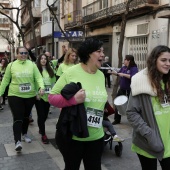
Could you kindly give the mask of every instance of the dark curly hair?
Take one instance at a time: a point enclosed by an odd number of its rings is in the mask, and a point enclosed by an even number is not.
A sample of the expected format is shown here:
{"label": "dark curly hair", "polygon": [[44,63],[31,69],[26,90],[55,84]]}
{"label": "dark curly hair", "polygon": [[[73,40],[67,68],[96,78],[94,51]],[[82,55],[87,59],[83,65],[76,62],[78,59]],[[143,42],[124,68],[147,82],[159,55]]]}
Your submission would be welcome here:
{"label": "dark curly hair", "polygon": [[78,55],[80,59],[80,62],[84,63],[85,65],[89,59],[90,56],[88,55],[91,54],[93,52],[98,50],[102,47],[103,43],[103,42],[97,39],[92,38],[88,38],[83,42],[81,43],[78,49]]}
{"label": "dark curly hair", "polygon": [[[166,52],[170,53],[170,48],[166,46],[162,45],[158,45],[160,46],[156,46],[151,52],[147,60],[148,75],[152,86],[154,88],[157,90],[157,95],[159,99],[160,102],[162,102],[164,98],[164,94],[166,93],[168,97],[168,101],[170,102],[170,72],[169,70],[168,74],[163,74],[163,77],[162,74],[158,71],[157,66],[157,60],[160,55],[162,55],[162,53]],[[161,79],[165,85],[165,91],[162,90],[161,83],[160,85]]]}

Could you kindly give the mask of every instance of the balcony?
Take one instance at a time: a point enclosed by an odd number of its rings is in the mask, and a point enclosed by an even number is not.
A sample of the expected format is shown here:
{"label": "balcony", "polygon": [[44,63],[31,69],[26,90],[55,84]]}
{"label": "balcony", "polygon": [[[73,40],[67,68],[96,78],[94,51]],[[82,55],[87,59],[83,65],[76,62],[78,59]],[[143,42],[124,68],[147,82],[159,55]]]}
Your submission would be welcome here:
{"label": "balcony", "polygon": [[65,14],[64,21],[64,28],[65,30],[71,28],[80,27],[82,24],[82,11],[81,10],[78,10],[74,11],[66,15]]}
{"label": "balcony", "polygon": [[[103,19],[107,17],[116,16],[115,19],[116,20],[119,15],[120,18],[120,14],[124,13],[126,9],[127,0],[121,3],[112,5],[113,6],[107,7],[105,3],[105,7],[102,3],[102,0],[100,1],[96,1],[91,4],[88,5],[83,8],[83,15],[82,22],[83,24],[87,24],[91,22],[93,22],[99,19]],[[151,9],[152,8],[157,7],[159,4],[159,0],[135,0],[131,2],[130,9],[131,11],[135,9],[139,10],[134,14],[137,15],[137,13],[144,13]]]}
{"label": "balcony", "polygon": [[[32,12],[34,19],[34,21],[40,20],[38,19],[42,17],[41,16],[40,7],[34,7],[32,8]],[[30,16],[28,11],[24,13],[23,13],[22,18],[22,22],[25,26],[26,25],[30,22]]]}
{"label": "balcony", "polygon": [[8,24],[0,23],[0,30],[10,30],[10,28],[11,24]]}

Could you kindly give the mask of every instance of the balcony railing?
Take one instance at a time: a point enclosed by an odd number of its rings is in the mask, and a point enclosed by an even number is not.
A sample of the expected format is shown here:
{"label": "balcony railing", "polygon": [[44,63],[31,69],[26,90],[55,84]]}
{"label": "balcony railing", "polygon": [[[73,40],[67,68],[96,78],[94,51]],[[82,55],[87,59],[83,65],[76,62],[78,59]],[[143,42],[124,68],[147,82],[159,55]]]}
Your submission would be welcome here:
{"label": "balcony railing", "polygon": [[81,10],[78,10],[74,11],[66,15],[65,14],[64,25],[65,28],[69,27],[80,26],[82,23],[82,11]]}
{"label": "balcony railing", "polygon": [[8,24],[0,23],[0,29],[3,30],[9,30],[10,29],[10,25],[12,24]]}
{"label": "balcony railing", "polygon": [[[112,5],[114,6],[102,8],[101,1],[95,1],[94,3],[90,4],[85,7],[84,7],[83,11],[83,15],[82,22],[85,23],[92,21],[99,18],[113,15],[123,13],[126,9],[126,7],[127,1],[118,4]],[[130,9],[139,8],[142,6],[151,6],[157,4],[157,5],[159,4],[159,0],[133,0],[130,5]]]}

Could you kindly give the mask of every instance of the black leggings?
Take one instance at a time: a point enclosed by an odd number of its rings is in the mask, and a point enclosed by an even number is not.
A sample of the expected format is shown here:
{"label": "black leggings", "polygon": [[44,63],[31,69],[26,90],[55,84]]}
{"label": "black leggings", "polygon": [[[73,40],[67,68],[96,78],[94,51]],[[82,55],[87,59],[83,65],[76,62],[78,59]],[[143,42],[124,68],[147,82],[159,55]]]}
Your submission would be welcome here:
{"label": "black leggings", "polygon": [[56,143],[59,148],[59,149],[63,156],[65,164],[65,170],[79,170],[81,160],[83,160],[85,170],[91,170],[89,169],[96,170],[101,170],[101,158],[103,150],[104,141],[103,138],[93,141],[80,141],[72,140],[71,137],[64,138],[62,134],[56,133]]}
{"label": "black leggings", "polygon": [[[142,170],[157,170],[157,159],[155,158],[148,158],[141,155],[137,154],[141,164],[142,168]],[[160,161],[159,161],[162,168],[162,170],[170,170],[170,156],[169,158],[165,158]]]}
{"label": "black leggings", "polygon": [[50,106],[49,102],[46,102],[42,99],[38,100],[36,100],[35,104],[37,112],[38,117],[37,118],[37,124],[38,122],[39,129],[41,132],[42,136],[46,135],[45,134],[45,122],[47,118]]}
{"label": "black leggings", "polygon": [[15,144],[18,140],[21,141],[21,132],[24,136],[24,134],[27,134],[29,122],[29,116],[36,99],[35,97],[27,98],[22,98],[15,96],[8,96],[8,101],[13,117],[13,129]]}

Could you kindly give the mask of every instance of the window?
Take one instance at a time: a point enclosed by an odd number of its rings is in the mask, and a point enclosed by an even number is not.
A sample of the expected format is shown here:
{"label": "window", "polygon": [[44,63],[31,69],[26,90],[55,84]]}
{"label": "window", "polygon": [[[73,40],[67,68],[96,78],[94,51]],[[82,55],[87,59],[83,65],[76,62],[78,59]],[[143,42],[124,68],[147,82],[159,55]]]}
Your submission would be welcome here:
{"label": "window", "polygon": [[40,7],[40,0],[34,0],[34,7]]}
{"label": "window", "polygon": [[128,48],[129,46],[128,50],[129,48],[129,54],[133,55],[135,59],[135,61],[137,65],[139,70],[141,70],[145,68],[146,66],[146,60],[148,52],[148,44],[147,37],[145,36],[140,36],[142,37],[129,38],[129,43]]}
{"label": "window", "polygon": [[42,24],[48,22],[46,21],[50,21],[50,14],[48,9],[47,9],[43,11],[42,14]]}
{"label": "window", "polygon": [[99,3],[99,7],[100,5],[99,9],[103,9],[108,7],[108,0],[100,0]]}

